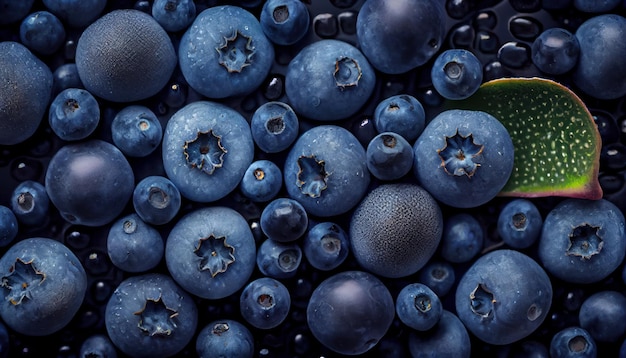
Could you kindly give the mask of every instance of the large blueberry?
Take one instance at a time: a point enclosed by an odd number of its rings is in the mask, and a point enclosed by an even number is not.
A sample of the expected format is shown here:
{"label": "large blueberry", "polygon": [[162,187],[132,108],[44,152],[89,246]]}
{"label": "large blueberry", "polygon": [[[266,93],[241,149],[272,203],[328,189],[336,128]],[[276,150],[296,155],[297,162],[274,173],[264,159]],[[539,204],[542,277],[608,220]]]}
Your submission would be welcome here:
{"label": "large blueberry", "polygon": [[579,315],[579,322],[581,327],[589,332],[590,335],[598,342],[616,342],[620,340],[626,332],[626,297],[620,292],[607,290],[596,292],[585,300],[580,308]]}
{"label": "large blueberry", "polygon": [[531,258],[517,251],[509,250],[498,250],[489,253],[478,259],[465,273],[458,284],[456,294],[456,310],[459,317],[470,331],[481,340],[490,344],[503,345],[512,343],[524,338],[536,330],[542,323],[548,314],[551,306],[552,296],[552,286],[550,280],[544,270]]}
{"label": "large blueberry", "polygon": [[256,250],[254,239],[246,220],[238,213],[232,209],[224,207],[208,207],[193,211],[179,220],[171,231],[166,242],[165,258],[168,269],[174,279],[187,291],[202,298],[217,299],[229,296],[244,286],[250,277],[255,266]]}
{"label": "large blueberry", "polygon": [[248,94],[260,86],[269,72],[274,60],[274,50],[272,44],[266,37],[257,19],[249,12],[237,6],[224,5],[211,7],[201,12],[181,38],[179,49],[179,64],[184,77],[192,88],[203,95],[210,98],[223,98]]}
{"label": "large blueberry", "polygon": [[254,145],[248,123],[238,112],[224,105],[212,102],[198,101],[189,104],[178,111],[169,119],[163,138],[163,164],[169,179],[176,185],[183,196],[189,199],[200,202],[210,202],[222,198],[236,188],[253,159]]}
{"label": "large blueberry", "polygon": [[2,295],[0,302],[0,315],[5,323],[13,329],[23,334],[37,336],[48,335],[61,329],[68,324],[81,306],[87,287],[87,275],[78,258],[65,246],[59,242],[48,238],[30,238],[18,242],[9,248],[0,260],[1,289]]}
{"label": "large blueberry", "polygon": [[370,176],[366,162],[366,152],[358,140],[348,131],[342,127],[330,125],[323,125],[312,128],[300,136],[287,156],[283,172],[284,176],[284,183],[290,197],[301,203],[310,215],[326,217],[345,213],[356,205],[365,194],[370,181]]}
{"label": "large blueberry", "polygon": [[513,160],[514,148],[510,135],[504,126],[493,116],[481,111],[451,110],[440,113],[429,123],[414,145],[414,173],[420,184],[438,200],[453,207],[466,208],[479,206],[494,198],[506,183],[513,169]]}
{"label": "large blueberry", "polygon": [[444,309],[440,319],[437,323],[431,330],[424,332],[412,331],[409,336],[408,343],[412,357],[417,358],[446,357],[467,358],[471,357],[471,342],[467,330],[463,324],[455,314]]}
{"label": "large blueberry", "polygon": [[313,43],[302,49],[289,63],[285,80],[285,89],[290,104],[297,113],[311,119],[326,121],[344,119],[356,113],[366,102],[373,92],[376,81],[376,76],[374,71],[363,54],[355,47],[345,42],[336,40],[322,40]]}

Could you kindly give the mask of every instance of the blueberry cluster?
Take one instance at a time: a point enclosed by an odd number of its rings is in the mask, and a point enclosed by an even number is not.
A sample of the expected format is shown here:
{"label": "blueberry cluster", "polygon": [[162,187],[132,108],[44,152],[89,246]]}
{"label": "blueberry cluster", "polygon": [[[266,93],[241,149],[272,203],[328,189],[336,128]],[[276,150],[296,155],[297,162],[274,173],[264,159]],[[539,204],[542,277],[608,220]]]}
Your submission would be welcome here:
{"label": "blueberry cluster", "polygon": [[[626,1],[613,0],[0,0],[0,357],[340,357],[626,357],[626,11]],[[550,188],[518,198],[500,195],[523,159],[535,166],[558,165],[566,177],[577,161],[558,152],[564,142],[573,154],[590,146],[575,132],[561,132],[561,138],[525,136],[525,147],[543,147],[553,162],[516,154],[518,140],[497,117],[484,111],[458,108],[488,81],[513,77],[538,77],[558,82],[577,94],[596,124],[601,151],[593,164],[604,196],[596,201],[562,189],[563,197],[550,196]],[[557,114],[554,126],[575,121],[557,113],[563,98],[545,96],[541,104]]]}

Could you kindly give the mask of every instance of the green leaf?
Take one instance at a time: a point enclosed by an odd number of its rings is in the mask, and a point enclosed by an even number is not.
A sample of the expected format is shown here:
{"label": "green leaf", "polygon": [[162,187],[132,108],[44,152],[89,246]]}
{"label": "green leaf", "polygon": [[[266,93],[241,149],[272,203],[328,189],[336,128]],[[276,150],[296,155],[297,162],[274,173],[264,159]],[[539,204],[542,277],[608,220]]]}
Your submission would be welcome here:
{"label": "green leaf", "polygon": [[445,109],[464,109],[484,111],[499,119],[508,130],[515,148],[514,168],[508,182],[500,193],[501,196],[529,197],[558,196],[597,199],[602,198],[602,190],[598,181],[599,159],[601,148],[601,139],[594,120],[584,104],[572,91],[554,81],[538,78],[506,78],[490,81],[483,84],[476,93],[466,100],[445,102]]}

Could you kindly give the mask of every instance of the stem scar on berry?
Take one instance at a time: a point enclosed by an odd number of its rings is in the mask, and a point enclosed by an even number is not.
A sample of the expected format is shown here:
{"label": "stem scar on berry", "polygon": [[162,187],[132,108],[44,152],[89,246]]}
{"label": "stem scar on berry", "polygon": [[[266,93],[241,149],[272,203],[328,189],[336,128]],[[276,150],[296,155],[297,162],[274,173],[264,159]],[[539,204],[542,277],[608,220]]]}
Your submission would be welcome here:
{"label": "stem scar on berry", "polygon": [[179,315],[177,311],[166,306],[162,299],[161,295],[159,293],[159,297],[155,299],[147,298],[142,309],[133,314],[140,316],[140,319],[137,326],[141,330],[151,336],[170,336],[177,326],[173,319]]}
{"label": "stem scar on berry", "polygon": [[252,65],[252,57],[255,53],[255,48],[252,43],[252,37],[244,35],[236,29],[230,37],[224,37],[224,43],[216,49],[219,55],[219,64],[225,67],[229,73],[239,73],[246,67]]}
{"label": "stem scar on berry", "polygon": [[599,234],[600,227],[590,225],[586,223],[573,228],[569,236],[569,244],[566,250],[566,255],[570,256],[579,256],[581,260],[588,260],[593,256],[600,253],[604,244],[603,240]]}
{"label": "stem scar on berry", "polygon": [[493,313],[494,304],[496,303],[496,299],[491,291],[487,289],[486,285],[480,282],[476,287],[470,294],[469,299],[470,297],[471,310],[477,315],[484,319],[490,318]]}
{"label": "stem scar on berry", "polygon": [[302,193],[316,199],[321,196],[322,191],[327,188],[327,179],[330,174],[326,172],[324,160],[319,160],[313,155],[309,156],[300,156],[297,161],[297,163],[299,170],[297,174],[297,185],[301,190]]}
{"label": "stem scar on berry", "polygon": [[5,297],[12,305],[16,306],[22,303],[26,299],[32,299],[31,294],[31,288],[36,285],[40,285],[46,280],[46,275],[35,267],[33,263],[34,260],[26,261],[20,258],[17,258],[14,264],[9,269],[9,275],[2,277],[0,286],[8,291]]}
{"label": "stem scar on berry", "polygon": [[335,63],[335,69],[333,75],[336,84],[342,91],[347,87],[359,86],[357,85],[362,76],[362,72],[360,67],[357,61],[351,58],[345,57],[340,57]]}
{"label": "stem scar on berry", "polygon": [[212,129],[205,131],[199,131],[195,139],[186,142],[183,146],[183,152],[187,162],[191,167],[196,168],[210,175],[213,174],[216,169],[223,167],[224,156],[227,152],[221,142],[221,136],[214,133]]}
{"label": "stem scar on berry", "polygon": [[466,175],[469,179],[474,175],[480,164],[474,161],[482,154],[485,145],[479,145],[474,142],[473,134],[462,136],[457,128],[456,133],[450,137],[445,136],[445,146],[437,151],[442,161],[441,165],[446,173],[450,175],[459,176]]}
{"label": "stem scar on berry", "polygon": [[235,248],[226,242],[226,237],[222,236],[216,236],[212,234],[207,237],[200,239],[194,251],[194,252],[199,258],[199,270],[204,271],[208,270],[213,278],[219,273],[226,272],[229,265],[236,261],[234,254]]}

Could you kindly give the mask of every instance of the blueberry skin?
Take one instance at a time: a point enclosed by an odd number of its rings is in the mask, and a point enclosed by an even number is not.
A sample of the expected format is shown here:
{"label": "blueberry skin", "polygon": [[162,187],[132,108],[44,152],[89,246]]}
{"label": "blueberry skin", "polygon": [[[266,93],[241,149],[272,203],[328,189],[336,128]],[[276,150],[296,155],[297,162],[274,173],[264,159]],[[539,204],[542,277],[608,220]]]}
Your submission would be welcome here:
{"label": "blueberry skin", "polygon": [[374,347],[387,332],[395,316],[394,301],[389,291],[381,281],[373,275],[362,271],[345,271],[336,274],[323,281],[313,292],[307,307],[307,321],[310,329],[315,338],[326,347],[340,354],[353,355],[362,354]]}
{"label": "blueberry skin", "polygon": [[550,357],[557,358],[572,358],[576,357],[593,358],[597,357],[597,347],[595,342],[587,331],[579,327],[574,326],[566,328],[555,334],[551,340],[550,347]]}
{"label": "blueberry skin", "polygon": [[124,271],[129,272],[142,272],[147,271],[157,266],[163,257],[164,251],[164,243],[160,233],[154,228],[145,223],[136,213],[124,216],[111,225],[107,238],[107,249],[108,255],[114,265]]}
{"label": "blueberry skin", "polygon": [[299,132],[299,124],[297,116],[293,110],[288,104],[281,102],[267,102],[258,107],[253,115],[250,125],[253,139],[259,148],[266,153],[277,153],[287,149],[297,139]]}
{"label": "blueberry skin", "polygon": [[[10,346],[10,336],[8,330],[4,324],[0,323],[0,357],[5,358],[9,356]],[[2,6],[1,3],[0,6]]]}
{"label": "blueberry skin", "polygon": [[429,263],[420,270],[418,274],[419,281],[433,290],[438,297],[442,298],[448,294],[454,285],[456,278],[454,267],[449,263],[445,261],[429,261]]}
{"label": "blueberry skin", "polygon": [[179,352],[190,342],[194,335],[198,320],[198,313],[196,305],[192,297],[182,289],[168,276],[163,274],[151,273],[128,278],[121,282],[115,290],[107,303],[105,313],[105,323],[108,335],[116,347],[126,354],[135,357],[162,357],[173,356]]}
{"label": "blueberry skin", "polygon": [[257,19],[248,11],[236,6],[225,5],[211,7],[201,12],[184,34],[181,39],[178,52],[180,69],[189,85],[199,93],[209,98],[223,98],[235,96],[240,96],[250,93],[260,86],[265,79],[274,61],[274,52],[273,45],[265,36]]}
{"label": "blueberry skin", "polygon": [[168,32],[176,32],[186,29],[196,17],[196,10],[195,3],[191,0],[155,0],[152,6],[152,15],[159,24]]}
{"label": "blueberry skin", "polygon": [[162,225],[170,222],[177,214],[181,206],[181,195],[177,187],[167,178],[160,176],[148,176],[140,181],[134,189],[132,201],[136,212],[142,220],[149,224],[158,225]]}
{"label": "blueberry skin", "polygon": [[406,325],[418,331],[426,331],[434,327],[440,320],[443,311],[442,304],[439,298],[430,288],[423,284],[418,283],[414,283],[405,286],[400,292],[396,299],[396,312],[400,320]]}
{"label": "blueberry skin", "polygon": [[394,132],[404,137],[407,141],[412,142],[417,139],[422,132],[425,126],[425,112],[423,106],[415,97],[405,94],[402,94],[389,97],[379,102],[374,111],[374,124],[376,129],[379,133],[388,132]]}
{"label": "blueberry skin", "polygon": [[2,286],[3,298],[0,302],[0,315],[5,323],[14,330],[23,334],[31,336],[44,336],[58,331],[69,323],[80,307],[84,299],[87,286],[87,275],[79,260],[72,251],[58,241],[46,238],[27,238],[12,245],[0,259],[0,269],[2,277]]}
{"label": "blueberry skin", "polygon": [[290,45],[294,44],[303,38],[306,34],[309,28],[310,20],[310,14],[305,4],[298,0],[268,0],[264,5],[261,12],[259,20],[262,28],[269,40],[278,45]]}
{"label": "blueberry skin", "polygon": [[53,79],[52,98],[54,98],[62,91],[69,88],[84,88],[84,87],[79,77],[77,67],[75,63],[67,63],[58,67],[53,73]]}
{"label": "blueberry skin", "polygon": [[365,194],[370,182],[370,176],[366,162],[366,152],[358,140],[347,130],[341,127],[332,125],[321,125],[308,130],[299,137],[287,156],[283,170],[285,186],[290,197],[300,202],[309,214],[322,217],[335,216],[346,212],[355,207]]}
{"label": "blueberry skin", "polygon": [[51,13],[47,11],[39,11],[31,14],[22,21],[20,28],[20,41],[32,51],[45,55],[50,55],[57,51],[64,42],[66,34],[63,25],[59,19]]}
{"label": "blueberry skin", "polygon": [[75,58],[79,75],[86,89],[96,96],[114,102],[132,102],[148,98],[156,94],[166,85],[172,74],[176,65],[176,53],[168,34],[151,16],[140,11],[131,9],[112,11],[101,17],[85,29],[78,41]]}
{"label": "blueberry skin", "polygon": [[76,141],[86,138],[94,132],[98,125],[100,118],[100,109],[98,103],[91,93],[84,89],[72,88],[68,88],[59,93],[50,105],[49,114],[49,123],[51,128],[58,137],[66,141]]}
{"label": "blueberry skin", "polygon": [[248,328],[237,321],[227,319],[210,322],[199,333],[196,342],[196,352],[200,358],[223,357],[231,357],[252,358],[254,355],[254,337]]}
{"label": "blueberry skin", "polygon": [[471,357],[471,343],[469,335],[466,328],[456,315],[447,310],[443,310],[441,317],[437,324],[431,330],[424,332],[411,332],[408,341],[409,347],[412,357],[417,358],[452,357],[467,358]]}
{"label": "blueberry skin", "polygon": [[520,340],[528,336],[539,327],[549,313],[552,297],[552,288],[550,280],[542,267],[529,257],[517,251],[503,249],[490,252],[482,256],[465,272],[457,287],[455,302],[457,314],[468,330],[481,340],[487,343],[497,345],[506,345]]}
{"label": "blueberry skin", "polygon": [[482,65],[480,61],[472,52],[462,49],[451,49],[443,52],[436,58],[431,71],[431,78],[433,86],[442,97],[452,100],[461,100],[469,97],[476,92],[482,83],[483,75]]}
{"label": "blueberry skin", "polygon": [[36,227],[45,223],[49,210],[50,201],[44,186],[38,182],[28,180],[20,183],[14,190],[11,197],[11,207],[17,219],[23,224]]}
{"label": "blueberry skin", "polygon": [[229,296],[244,286],[248,281],[255,266],[256,248],[253,236],[246,221],[238,212],[226,207],[208,207],[193,211],[179,220],[172,229],[166,242],[165,258],[168,270],[176,282],[189,292],[199,297],[209,299],[217,299]]}
{"label": "blueberry skin", "polygon": [[11,85],[0,86],[0,108],[0,145],[12,145],[22,142],[33,135],[40,123],[47,109],[52,89],[52,74],[49,68],[22,44],[10,41],[0,42],[0,82]]}
{"label": "blueberry skin", "polygon": [[250,164],[243,177],[239,186],[242,193],[245,197],[255,202],[266,202],[275,198],[282,188],[283,178],[282,170],[273,162],[268,160],[259,160]]}
{"label": "blueberry skin", "polygon": [[622,61],[626,56],[626,48],[616,39],[622,39],[626,34],[626,18],[615,14],[605,14],[593,17],[585,22],[577,29],[575,34],[580,46],[580,53],[578,63],[573,74],[574,83],[585,93],[595,98],[602,99],[615,99],[626,95],[626,61]]}
{"label": "blueberry skin", "polygon": [[280,242],[289,242],[294,241],[301,237],[306,232],[308,225],[308,216],[303,206],[295,200],[288,198],[279,198],[270,202],[262,211],[260,221],[261,228],[264,234],[271,239]]}
{"label": "blueberry skin", "polygon": [[615,291],[601,291],[595,293],[586,299],[580,308],[579,315],[580,326],[588,332],[596,342],[616,342],[623,336],[626,331],[626,298],[622,293]]}
{"label": "blueberry skin", "polygon": [[132,169],[124,156],[115,146],[101,140],[91,140],[89,141],[66,145],[57,151],[50,161],[45,177],[45,185],[49,198],[65,220],[73,224],[89,226],[99,226],[109,223],[120,214],[131,197],[134,187],[134,175]]}
{"label": "blueberry skin", "polygon": [[507,245],[517,249],[523,249],[532,246],[540,236],[543,224],[543,219],[537,207],[530,201],[526,199],[515,199],[506,204],[498,216],[497,227],[498,234]]}
{"label": "blueberry skin", "polygon": [[581,11],[591,13],[597,13],[608,12],[613,9],[617,7],[621,2],[620,0],[574,0],[573,4],[575,8]]}
{"label": "blueberry skin", "polygon": [[57,16],[71,27],[82,28],[90,24],[97,19],[100,14],[104,9],[106,5],[106,0],[42,0],[47,9]]}
{"label": "blueberry skin", "polygon": [[291,302],[291,298],[288,290],[282,283],[272,278],[267,277],[263,277],[250,282],[243,290],[240,297],[240,311],[244,319],[251,325],[260,329],[269,329],[274,328],[281,324],[286,318],[289,313]]}
{"label": "blueberry skin", "polygon": [[620,266],[626,254],[625,224],[623,214],[615,205],[604,199],[595,201],[580,199],[567,199],[553,208],[545,218],[538,249],[539,258],[547,271],[562,280],[573,283],[591,283],[601,281]]}
{"label": "blueberry skin", "polygon": [[360,266],[380,276],[393,278],[411,275],[423,267],[434,254],[441,239],[443,227],[443,219],[441,211],[437,203],[427,191],[415,184],[384,184],[369,192],[355,210],[350,223],[350,236],[351,250]]}
{"label": "blueberry skin", "polygon": [[304,238],[303,249],[304,254],[311,266],[319,270],[328,271],[335,269],[344,262],[348,255],[350,246],[348,234],[338,225],[332,222],[322,222],[311,227]]}
{"label": "blueberry skin", "polygon": [[484,112],[460,110],[449,110],[439,114],[429,123],[414,145],[414,163],[413,170],[418,182],[438,200],[450,206],[460,208],[470,208],[484,204],[496,196],[506,183],[513,169],[514,146],[507,130],[496,118]]}
{"label": "blueberry skin", "polygon": [[131,105],[121,110],[114,118],[111,124],[112,138],[113,142],[125,155],[133,157],[144,157],[154,152],[161,142],[163,135],[163,130],[160,122],[154,113],[148,107],[136,105]]}
{"label": "blueberry skin", "polygon": [[23,19],[29,12],[35,0],[25,0],[21,1],[7,0],[0,0],[0,6],[3,10],[2,17],[0,17],[0,25],[6,25],[14,23],[19,21]]}
{"label": "blueberry skin", "polygon": [[484,236],[482,227],[478,221],[471,215],[467,213],[459,213],[448,217],[444,224],[444,228],[441,243],[441,255],[447,261],[453,263],[463,263],[468,262],[474,258],[482,250],[483,246]]}
{"label": "blueberry skin", "polygon": [[87,358],[91,357],[96,358],[117,358],[117,353],[115,347],[111,341],[106,335],[102,334],[95,334],[85,339],[80,347],[79,358]]}
{"label": "blueberry skin", "polygon": [[298,114],[311,119],[322,121],[332,121],[344,119],[354,114],[365,104],[372,94],[376,81],[376,76],[374,71],[363,54],[355,47],[343,41],[326,39],[312,43],[301,50],[289,63],[285,78],[285,89],[289,104]]}
{"label": "blueberry skin", "polygon": [[369,143],[366,152],[368,170],[372,175],[381,180],[389,181],[398,179],[404,176],[410,172],[413,165],[413,153],[412,146],[399,134],[392,132],[383,132],[372,139]]}
{"label": "blueberry skin", "polygon": [[580,46],[575,35],[563,28],[550,28],[541,33],[534,41],[531,48],[531,57],[534,65],[543,72],[556,75],[565,73],[573,69],[578,61],[580,50]]}
{"label": "blueberry skin", "polygon": [[440,49],[446,32],[445,27],[445,12],[439,2],[430,0],[398,0],[391,2],[384,0],[368,0],[363,5],[358,13],[356,26],[358,42],[364,54],[375,68],[382,72],[390,74],[400,74],[424,64]]}
{"label": "blueberry skin", "polygon": [[294,277],[296,275],[302,259],[302,251],[299,245],[293,242],[289,243],[282,243],[267,238],[259,247],[256,258],[256,262],[257,266],[263,275],[278,279],[285,279]]}
{"label": "blueberry skin", "polygon": [[13,242],[16,237],[18,233],[18,223],[17,219],[12,210],[5,206],[0,205],[0,247],[6,246]]}

